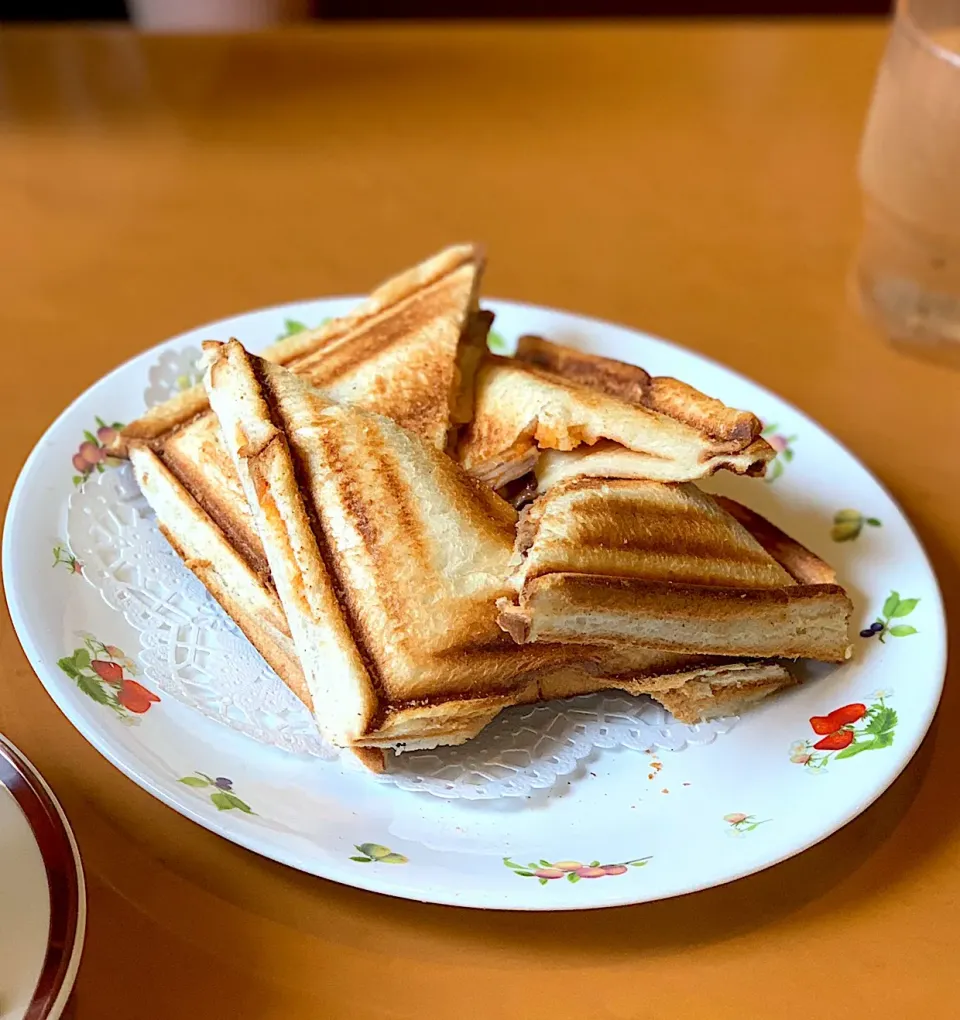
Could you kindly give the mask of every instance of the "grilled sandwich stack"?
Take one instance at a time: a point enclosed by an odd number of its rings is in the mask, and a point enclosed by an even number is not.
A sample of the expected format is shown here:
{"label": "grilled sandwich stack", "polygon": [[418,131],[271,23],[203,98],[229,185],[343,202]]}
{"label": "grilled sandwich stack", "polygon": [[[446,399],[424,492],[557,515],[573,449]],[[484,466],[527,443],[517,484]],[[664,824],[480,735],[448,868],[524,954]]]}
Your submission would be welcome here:
{"label": "grilled sandwich stack", "polygon": [[782,661],[801,657],[840,662],[848,653],[849,601],[828,565],[748,509],[701,492],[693,483],[720,469],[760,476],[775,453],[761,437],[759,421],[672,379],[652,378],[640,369],[524,337],[514,360],[485,353],[492,316],[478,306],[483,254],[471,245],[449,249],[378,288],[352,315],[282,341],[257,358],[235,341],[207,343],[205,384],[152,411],[121,433],[114,452],[126,455],[167,539],[281,677],[312,711],[323,734],[375,769],[383,767],[383,751],[463,743],[506,707],[607,689],[652,695],[684,722],[729,713],[796,682]]}

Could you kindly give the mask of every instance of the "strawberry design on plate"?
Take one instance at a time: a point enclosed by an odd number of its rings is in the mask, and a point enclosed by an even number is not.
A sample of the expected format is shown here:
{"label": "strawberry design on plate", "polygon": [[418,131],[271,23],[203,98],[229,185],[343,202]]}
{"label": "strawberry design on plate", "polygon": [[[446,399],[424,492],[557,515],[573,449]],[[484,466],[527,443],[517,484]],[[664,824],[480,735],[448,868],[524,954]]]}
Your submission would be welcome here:
{"label": "strawberry design on plate", "polygon": [[72,655],[58,660],[59,668],[75,681],[79,689],[97,703],[112,709],[123,722],[131,725],[137,721],[133,716],[143,715],[155,704],[161,702],[159,696],[126,673],[137,673],[136,665],[116,646],[103,644],[91,635],[83,635],[84,646],[75,649]]}
{"label": "strawberry design on plate", "polygon": [[869,706],[859,702],[850,703],[834,710],[826,715],[810,717],[809,723],[818,739],[797,741],[790,747],[790,761],[818,772],[824,770],[831,759],[840,760],[852,757],[864,751],[880,749],[891,746],[894,740],[894,731],[898,721],[896,711],[888,706],[885,699],[893,694],[889,691],[877,691],[874,695],[875,701]]}

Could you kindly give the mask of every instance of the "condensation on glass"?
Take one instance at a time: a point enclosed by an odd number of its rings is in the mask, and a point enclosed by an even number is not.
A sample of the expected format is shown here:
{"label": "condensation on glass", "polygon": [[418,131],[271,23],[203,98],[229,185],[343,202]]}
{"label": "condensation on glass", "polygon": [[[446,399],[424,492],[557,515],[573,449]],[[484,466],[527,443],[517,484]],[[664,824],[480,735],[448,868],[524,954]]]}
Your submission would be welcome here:
{"label": "condensation on glass", "polygon": [[900,0],[878,78],[861,148],[860,175],[864,198],[864,231],[856,267],[856,279],[863,311],[895,341],[955,354],[960,350],[960,0]]}

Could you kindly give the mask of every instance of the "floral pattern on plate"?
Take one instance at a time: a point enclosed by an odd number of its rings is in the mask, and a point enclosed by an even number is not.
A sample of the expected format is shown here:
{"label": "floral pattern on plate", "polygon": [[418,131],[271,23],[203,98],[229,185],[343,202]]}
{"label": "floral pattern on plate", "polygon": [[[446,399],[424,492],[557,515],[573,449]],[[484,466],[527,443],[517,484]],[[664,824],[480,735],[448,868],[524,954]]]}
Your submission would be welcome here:
{"label": "floral pattern on plate", "polygon": [[487,345],[489,350],[494,353],[503,354],[507,353],[507,344],[505,338],[498,331],[491,329],[488,334],[487,339]]}
{"label": "floral pattern on plate", "polygon": [[843,509],[836,512],[833,519],[833,525],[831,529],[831,537],[833,541],[838,542],[852,541],[858,538],[865,526],[876,528],[882,527],[882,523],[877,517],[869,517],[854,509]]}
{"label": "floral pattern on plate", "polygon": [[723,820],[730,825],[729,834],[735,836],[740,836],[752,831],[772,820],[768,819],[757,821],[755,815],[736,812],[723,816]]}
{"label": "floral pattern on plate", "polygon": [[542,886],[552,880],[565,879],[573,885],[583,879],[593,879],[625,874],[630,867],[644,867],[652,858],[648,856],[641,858],[614,864],[603,864],[596,860],[587,865],[577,861],[566,861],[552,862],[542,859],[538,862],[531,862],[526,865],[519,864],[506,857],[502,858],[504,865],[513,870],[514,874],[523,877],[537,878]]}
{"label": "floral pattern on plate", "polygon": [[330,317],[325,317],[319,321],[314,328],[301,321],[289,318],[284,318],[284,328],[282,332],[276,336],[276,343],[296,334],[320,327],[331,321]]}
{"label": "floral pattern on plate", "polygon": [[101,417],[94,417],[97,428],[96,433],[84,429],[84,440],[72,457],[72,463],[76,473],[72,479],[74,486],[80,486],[94,471],[103,472],[105,467],[118,465],[120,461],[114,458],[108,457],[105,448],[115,437],[118,431],[125,427],[121,422],[106,423]]}
{"label": "floral pattern on plate", "polygon": [[124,723],[132,724],[138,721],[134,716],[145,714],[153,705],[161,700],[155,693],[124,673],[138,673],[136,665],[120,648],[102,643],[91,635],[83,635],[83,646],[75,649],[72,655],[58,660],[58,667],[74,681],[79,689],[94,701],[113,710]]}
{"label": "floral pattern on plate", "polygon": [[60,565],[66,567],[68,572],[72,574],[82,574],[83,565],[76,556],[73,555],[64,543],[57,543],[52,550],[54,559],[52,566],[56,567]]}
{"label": "floral pattern on plate", "polygon": [[[894,693],[888,689],[874,692],[874,702],[869,706],[858,702],[845,705],[824,716],[812,716],[809,721],[812,729],[819,739],[796,740],[790,747],[790,761],[814,771],[823,771],[830,761],[850,758],[864,751],[882,749],[892,745],[898,719],[897,712],[885,703]],[[856,727],[861,721],[863,726]]]}
{"label": "floral pattern on plate", "polygon": [[196,772],[192,775],[181,777],[176,781],[191,788],[209,790],[209,798],[212,804],[220,811],[238,810],[247,814],[255,814],[246,802],[245,802],[233,792],[233,781],[225,776],[212,777],[200,772]]}
{"label": "floral pattern on plate", "polygon": [[373,843],[354,845],[359,855],[350,856],[350,860],[361,863],[406,864],[409,859],[404,855],[391,851],[388,847]]}
{"label": "floral pattern on plate", "polygon": [[894,623],[891,627],[891,621],[904,618],[912,613],[920,601],[919,598],[902,599],[897,591],[891,591],[884,604],[882,614],[868,627],[860,631],[860,637],[869,638],[879,635],[880,642],[885,643],[887,635],[899,638],[910,636],[918,633],[917,628],[911,625]]}
{"label": "floral pattern on plate", "polygon": [[778,432],[778,424],[766,424],[761,434],[778,454],[769,464],[764,480],[769,483],[775,482],[784,472],[784,465],[790,463],[795,455],[792,444],[798,439],[796,435],[787,436]]}

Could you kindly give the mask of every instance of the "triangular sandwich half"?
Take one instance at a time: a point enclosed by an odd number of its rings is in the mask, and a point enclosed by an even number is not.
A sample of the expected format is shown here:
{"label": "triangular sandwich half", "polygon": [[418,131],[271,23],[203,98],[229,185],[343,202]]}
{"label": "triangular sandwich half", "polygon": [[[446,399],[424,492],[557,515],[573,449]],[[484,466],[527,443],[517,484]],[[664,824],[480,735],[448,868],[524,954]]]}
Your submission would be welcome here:
{"label": "triangular sandwich half", "polygon": [[[760,436],[762,425],[754,415],[731,408],[674,379],[652,377],[637,367],[579,352],[536,338],[523,338],[515,358],[487,356],[477,375],[474,420],[461,432],[457,457],[469,472],[497,490],[533,470],[540,475],[573,454],[586,460],[601,450],[607,458],[620,452],[630,453],[623,470],[627,476],[670,482],[694,481],[722,469],[761,476],[775,452]],[[577,474],[611,474],[609,463],[580,469]]]}
{"label": "triangular sandwich half", "polygon": [[[280,341],[266,352],[267,359],[288,366],[335,396],[396,417],[439,449],[444,449],[460,424],[472,414],[472,377],[483,350],[491,315],[478,310],[478,292],[484,261],[480,248],[466,244],[448,249],[381,285],[350,315]],[[223,445],[218,424],[202,384],[153,409],[124,429],[113,452],[129,456],[141,487],[169,541],[289,687],[310,706],[310,699],[257,531],[232,461]]]}
{"label": "triangular sandwich half", "polygon": [[[849,655],[848,622],[853,606],[826,564],[744,507],[739,520],[692,484],[665,484],[639,480],[580,478],[554,485],[526,510],[518,531],[517,598],[500,602],[500,623],[519,642],[574,642],[632,644],[679,653],[815,659],[840,662]],[[756,520],[766,527],[751,529]]]}

